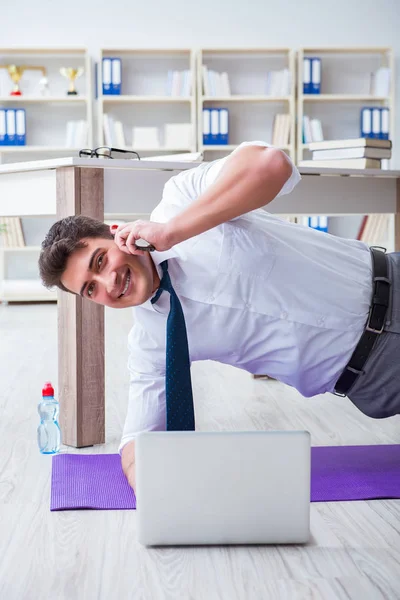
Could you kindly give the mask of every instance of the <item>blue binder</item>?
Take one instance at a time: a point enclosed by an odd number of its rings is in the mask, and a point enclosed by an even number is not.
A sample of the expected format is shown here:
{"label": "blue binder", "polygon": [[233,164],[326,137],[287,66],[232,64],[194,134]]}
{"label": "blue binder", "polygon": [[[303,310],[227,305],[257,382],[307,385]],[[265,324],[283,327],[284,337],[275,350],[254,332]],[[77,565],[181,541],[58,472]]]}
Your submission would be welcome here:
{"label": "blue binder", "polygon": [[121,95],[122,71],[121,58],[113,58],[111,68],[111,87],[113,95]]}
{"label": "blue binder", "polygon": [[372,128],[371,137],[374,139],[379,139],[381,136],[381,112],[380,108],[374,107],[375,108],[371,108],[372,116]]}
{"label": "blue binder", "polygon": [[371,108],[367,107],[362,107],[360,114],[360,137],[368,138],[372,137],[372,113]]}
{"label": "blue binder", "polygon": [[227,108],[219,108],[219,144],[224,145],[228,145],[229,135],[229,112]]}
{"label": "blue binder", "polygon": [[306,56],[303,60],[303,94],[307,94],[311,93],[311,59],[307,57]]}
{"label": "blue binder", "polygon": [[25,109],[16,109],[16,145],[21,146],[26,146],[26,114]]}
{"label": "blue binder", "polygon": [[385,107],[384,107],[380,109],[381,111],[381,128],[380,135],[381,139],[389,139],[389,108]]}
{"label": "blue binder", "polygon": [[217,145],[219,144],[220,136],[219,113],[219,109],[215,108],[211,108],[213,109],[210,109],[210,115],[211,125],[210,129],[211,135],[211,139],[210,143],[213,145]]}
{"label": "blue binder", "polygon": [[209,145],[211,142],[211,114],[210,109],[206,108],[203,108],[203,145]]}
{"label": "blue binder", "polygon": [[321,84],[321,58],[311,58],[311,88],[310,93],[315,94],[320,94]]}
{"label": "blue binder", "polygon": [[6,110],[4,109],[0,109],[0,146],[2,146],[6,145]]}
{"label": "blue binder", "polygon": [[104,57],[102,60],[102,91],[103,95],[112,95],[111,81],[111,77],[112,69],[111,71],[112,62],[112,58],[108,57]]}
{"label": "blue binder", "polygon": [[16,128],[15,109],[6,109],[6,145],[12,146],[16,145]]}

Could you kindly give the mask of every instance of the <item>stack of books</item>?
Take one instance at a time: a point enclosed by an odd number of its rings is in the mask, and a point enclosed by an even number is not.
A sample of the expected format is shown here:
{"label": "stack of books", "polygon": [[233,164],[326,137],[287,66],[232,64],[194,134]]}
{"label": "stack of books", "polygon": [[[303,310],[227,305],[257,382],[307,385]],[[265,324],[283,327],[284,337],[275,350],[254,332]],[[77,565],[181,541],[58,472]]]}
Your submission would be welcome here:
{"label": "stack of books", "polygon": [[359,138],[355,139],[333,140],[328,141],[314,142],[309,144],[309,149],[312,153],[312,160],[304,160],[299,162],[299,166],[316,167],[341,168],[362,169],[380,169],[382,160],[391,158],[391,152],[392,144],[391,140],[378,139],[372,138]]}
{"label": "stack of books", "polygon": [[222,97],[231,96],[231,90],[228,73],[224,72],[220,73],[210,69],[209,70],[204,64],[202,67],[203,91],[203,95],[210,97]]}

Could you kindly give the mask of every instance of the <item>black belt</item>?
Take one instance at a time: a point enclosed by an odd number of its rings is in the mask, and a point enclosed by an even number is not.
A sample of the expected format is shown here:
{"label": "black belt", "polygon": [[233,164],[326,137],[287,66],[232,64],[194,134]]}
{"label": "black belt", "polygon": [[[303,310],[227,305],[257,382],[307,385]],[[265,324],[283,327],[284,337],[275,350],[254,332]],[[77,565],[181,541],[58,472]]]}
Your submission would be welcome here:
{"label": "black belt", "polygon": [[390,291],[390,281],[388,277],[388,269],[387,258],[385,252],[374,247],[370,247],[373,263],[373,282],[374,286],[372,302],[367,323],[364,331],[346,367],[336,383],[334,393],[345,396],[360,375],[378,337],[382,332],[384,328],[387,310],[389,305]]}

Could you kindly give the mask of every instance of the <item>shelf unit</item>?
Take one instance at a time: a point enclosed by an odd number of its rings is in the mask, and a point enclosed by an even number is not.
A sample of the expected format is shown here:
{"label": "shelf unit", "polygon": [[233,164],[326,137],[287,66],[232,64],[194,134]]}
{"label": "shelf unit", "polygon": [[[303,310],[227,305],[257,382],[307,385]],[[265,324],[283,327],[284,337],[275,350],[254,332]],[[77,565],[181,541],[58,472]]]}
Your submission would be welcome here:
{"label": "shelf unit", "polygon": [[[205,160],[213,160],[229,153],[245,140],[257,139],[272,142],[273,119],[275,112],[290,114],[290,143],[281,147],[295,160],[295,119],[296,115],[295,100],[295,52],[287,48],[252,48],[220,49],[204,48],[198,51],[197,60],[197,96],[198,150],[204,153]],[[229,108],[229,145],[203,145],[203,108]],[[209,69],[228,74],[231,91],[231,96],[208,96],[203,94],[203,65]],[[290,94],[283,96],[270,96],[265,94],[267,79],[267,71],[288,68],[290,75]]]}
{"label": "shelf unit", "polygon": [[[93,141],[93,129],[92,106],[93,99],[91,62],[87,49],[80,48],[0,48],[0,64],[5,65],[10,64],[36,66],[44,66],[49,84],[49,95],[40,95],[40,82],[42,75],[39,71],[25,71],[20,81],[21,96],[7,95],[7,90],[12,90],[12,82],[6,70],[0,70],[0,108],[26,108],[26,146],[0,146],[0,162],[17,162],[26,160],[29,153],[29,159],[42,158],[51,158],[74,154],[82,147],[67,146],[66,125],[68,120],[85,121],[87,125],[87,142],[82,145],[92,147]],[[67,96],[69,81],[59,73],[61,67],[84,67],[84,74],[74,82],[79,95]]]}
{"label": "shelf unit", "polygon": [[[360,110],[363,105],[371,106],[388,107],[390,111],[390,131],[392,135],[395,129],[394,66],[394,58],[392,49],[388,47],[345,47],[337,48],[305,47],[298,50],[297,105],[297,162],[311,156],[304,156],[308,151],[308,144],[303,143],[303,116],[309,112],[315,113],[321,121],[325,139],[360,138]],[[308,56],[321,58],[321,94],[303,94],[303,59]],[[391,76],[390,91],[389,96],[375,96],[370,93],[370,74],[382,66],[389,67]]]}
{"label": "shelf unit", "polygon": [[[108,48],[100,50],[100,61],[98,70],[97,109],[98,122],[97,141],[99,146],[108,145],[105,141],[103,122],[103,115],[107,114],[123,123],[125,142],[124,149],[135,150],[141,157],[174,152],[195,152],[197,147],[196,132],[196,83],[195,54],[192,49],[122,49]],[[121,95],[102,95],[102,61],[103,57],[117,57],[121,59],[122,73]],[[191,143],[184,147],[173,147],[164,145],[163,128],[166,123],[191,123]],[[168,71],[181,71],[188,70],[191,74],[192,86],[190,95],[186,97],[166,95]],[[157,127],[159,132],[160,145],[156,147],[132,147],[132,129],[134,127]],[[112,144],[121,147],[119,143]]]}

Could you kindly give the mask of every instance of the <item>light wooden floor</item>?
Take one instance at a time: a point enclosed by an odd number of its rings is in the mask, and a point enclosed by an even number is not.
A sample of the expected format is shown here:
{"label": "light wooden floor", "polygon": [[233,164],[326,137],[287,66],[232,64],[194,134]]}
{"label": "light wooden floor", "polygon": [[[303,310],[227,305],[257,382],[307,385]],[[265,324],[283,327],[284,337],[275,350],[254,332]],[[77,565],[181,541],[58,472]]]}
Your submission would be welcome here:
{"label": "light wooden floor", "polygon": [[[339,599],[370,600],[400,599],[400,501],[382,501],[318,504],[311,505],[312,540],[306,547],[233,547],[145,549],[136,542],[136,515],[134,511],[84,511],[49,513],[51,458],[40,454],[36,443],[37,409],[43,383],[50,379],[57,387],[56,354],[56,305],[13,305],[0,307],[0,598],[6,600],[127,600],[202,599],[254,600]],[[360,414],[348,401],[328,395],[306,400],[290,389],[276,382],[255,380],[245,373],[213,362],[195,363],[193,373],[198,429],[309,429],[313,445],[400,443],[400,418],[374,422]],[[130,325],[130,310],[106,312],[107,350],[106,445],[88,449],[81,452],[116,452],[125,415],[127,396],[127,335]]]}

